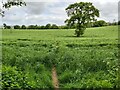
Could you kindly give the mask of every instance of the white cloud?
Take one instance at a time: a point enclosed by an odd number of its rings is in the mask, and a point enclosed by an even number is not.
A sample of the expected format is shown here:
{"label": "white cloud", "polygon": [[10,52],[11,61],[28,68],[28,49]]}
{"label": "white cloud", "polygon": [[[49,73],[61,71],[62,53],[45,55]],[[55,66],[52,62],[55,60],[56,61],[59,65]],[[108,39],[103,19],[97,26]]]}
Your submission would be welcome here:
{"label": "white cloud", "polygon": [[[65,19],[67,18],[67,13],[66,15],[65,9],[68,5],[74,2],[75,2],[80,0],[63,0],[65,1],[61,0],[52,0],[52,2],[46,2],[50,0],[44,0],[44,2],[40,0],[37,2],[35,2],[37,0],[34,0],[35,1],[33,2],[32,2],[33,0],[30,1],[32,3],[28,2],[26,7],[14,7],[9,10],[6,10],[6,14],[3,20],[5,23],[10,24],[21,24],[19,25],[26,24],[31,24],[44,25],[48,23],[55,23],[59,25],[62,24],[64,24]],[[99,9],[101,14],[99,15],[101,15],[99,19],[102,19],[108,21],[113,21],[113,19],[116,19],[116,21],[118,17],[117,6],[118,8],[117,4],[118,0],[113,0],[115,1],[111,0],[108,1],[102,0],[97,1],[93,0],[81,0],[79,1],[84,1],[87,2],[85,1],[93,2],[94,5]],[[31,0],[28,0],[29,1]]]}
{"label": "white cloud", "polygon": [[97,3],[97,2],[93,4],[99,9],[100,13],[100,18],[98,19],[102,19],[108,22],[111,21],[109,22],[113,22],[113,19],[116,19],[117,22],[118,18],[118,3],[116,2],[100,3]]}
{"label": "white cloud", "polygon": [[[96,0],[43,0],[45,1],[41,0],[23,0],[26,2],[82,2],[80,1],[89,2],[95,2]],[[98,1],[103,3],[108,2],[118,2],[120,0],[108,0],[110,1],[106,0],[97,0]]]}

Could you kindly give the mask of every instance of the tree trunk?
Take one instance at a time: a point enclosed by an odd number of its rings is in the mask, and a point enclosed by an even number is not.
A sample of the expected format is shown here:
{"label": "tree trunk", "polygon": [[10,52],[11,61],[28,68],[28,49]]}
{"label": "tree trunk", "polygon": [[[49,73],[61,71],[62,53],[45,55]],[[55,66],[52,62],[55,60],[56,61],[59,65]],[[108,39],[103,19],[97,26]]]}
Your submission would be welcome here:
{"label": "tree trunk", "polygon": [[77,37],[80,37],[80,19],[78,19],[78,25],[77,29],[78,29],[77,33]]}
{"label": "tree trunk", "polygon": [[80,32],[78,30],[77,35],[77,37],[80,37]]}

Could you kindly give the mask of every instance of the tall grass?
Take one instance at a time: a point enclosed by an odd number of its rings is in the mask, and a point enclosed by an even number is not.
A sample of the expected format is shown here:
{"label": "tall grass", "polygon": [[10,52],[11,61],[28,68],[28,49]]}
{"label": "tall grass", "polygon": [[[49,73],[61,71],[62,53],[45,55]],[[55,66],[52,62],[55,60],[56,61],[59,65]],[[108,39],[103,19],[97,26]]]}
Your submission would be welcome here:
{"label": "tall grass", "polygon": [[[55,65],[57,70],[58,78],[60,85],[61,88],[113,88],[118,87],[118,73],[117,75],[118,69],[118,37],[117,32],[118,34],[117,27],[115,26],[110,26],[112,27],[90,28],[86,30],[84,35],[80,38],[74,37],[74,30],[41,30],[43,31],[35,30],[12,30],[12,33],[8,30],[4,30],[3,33],[3,43],[2,41],[3,47],[3,61],[2,59],[3,65],[3,78],[2,80],[3,88],[9,88],[7,87],[16,88],[52,88],[53,86],[52,87],[51,71],[52,65]],[[21,82],[23,84],[19,84],[19,78],[25,78],[25,83],[23,79]],[[20,71],[23,76],[19,75]],[[12,75],[8,72],[13,72]],[[16,78],[13,76],[17,76]]]}

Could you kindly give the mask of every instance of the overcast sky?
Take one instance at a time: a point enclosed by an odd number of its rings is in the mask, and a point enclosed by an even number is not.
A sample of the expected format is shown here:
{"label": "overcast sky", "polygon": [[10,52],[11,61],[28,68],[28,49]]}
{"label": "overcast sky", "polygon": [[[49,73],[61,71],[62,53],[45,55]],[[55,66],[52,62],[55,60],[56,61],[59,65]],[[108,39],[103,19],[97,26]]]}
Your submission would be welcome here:
{"label": "overcast sky", "polygon": [[[5,23],[9,25],[17,25],[17,24],[21,25],[25,24],[26,25],[32,25],[30,24],[39,25],[45,25],[49,23],[54,24],[60,25],[64,25],[64,21],[66,20],[67,16],[66,11],[65,13],[65,8],[70,4],[81,1],[86,2],[92,2],[94,6],[100,10],[100,18],[99,16],[98,20],[104,20],[108,22],[113,22],[115,19],[117,22],[118,18],[118,1],[120,0],[24,0],[27,2],[27,6],[19,7],[13,7],[8,10],[5,10],[5,17],[1,18],[0,16],[0,24],[1,26],[4,22]],[[0,6],[2,5],[0,2]],[[2,0],[0,0],[1,3]]]}

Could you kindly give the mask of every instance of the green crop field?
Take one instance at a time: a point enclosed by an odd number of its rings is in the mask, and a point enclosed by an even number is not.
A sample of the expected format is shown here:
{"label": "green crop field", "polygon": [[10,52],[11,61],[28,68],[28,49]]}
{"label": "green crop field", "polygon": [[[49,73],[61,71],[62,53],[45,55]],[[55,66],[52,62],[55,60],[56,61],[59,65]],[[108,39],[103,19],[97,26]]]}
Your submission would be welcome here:
{"label": "green crop field", "polygon": [[18,88],[22,89],[27,88],[53,88],[52,79],[52,67],[54,66],[56,67],[58,82],[59,80],[59,87],[62,88],[117,88],[118,86],[118,26],[105,26],[107,27],[91,28],[86,28],[85,33],[82,37],[78,37],[80,38],[74,36],[74,30],[6,30],[2,30],[2,87],[5,88],[11,87],[12,88]]}

